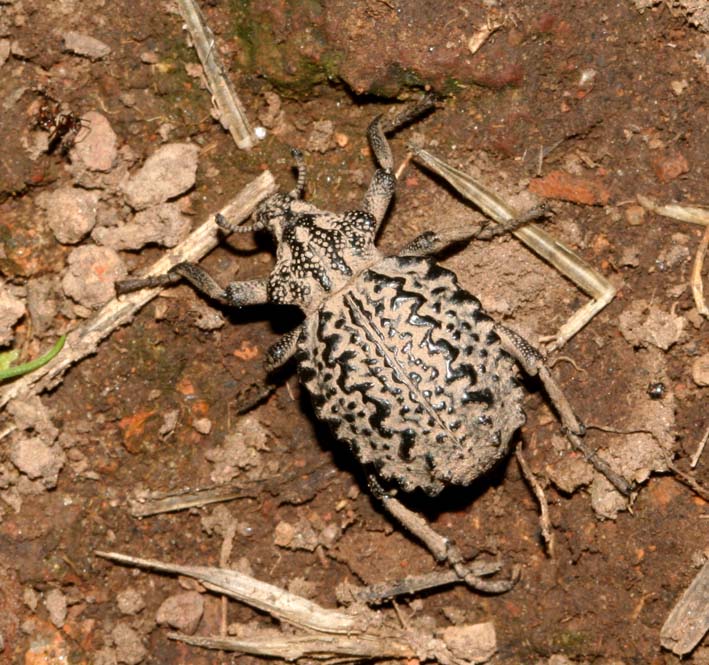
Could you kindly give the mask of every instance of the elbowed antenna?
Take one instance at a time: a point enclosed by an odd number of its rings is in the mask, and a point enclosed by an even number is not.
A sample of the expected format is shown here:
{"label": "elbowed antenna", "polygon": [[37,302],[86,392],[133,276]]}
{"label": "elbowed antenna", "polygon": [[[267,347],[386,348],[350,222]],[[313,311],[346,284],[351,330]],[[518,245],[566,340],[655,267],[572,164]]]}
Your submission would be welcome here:
{"label": "elbowed antenna", "polygon": [[295,161],[297,172],[297,178],[296,187],[287,195],[294,199],[301,199],[304,193],[306,176],[306,170],[305,163],[302,152],[296,148],[292,148],[291,153]]}
{"label": "elbowed antenna", "polygon": [[237,226],[230,223],[222,213],[217,213],[215,216],[215,223],[221,228],[229,232],[240,233],[245,233],[258,231],[264,229],[264,225],[261,221],[254,224],[245,226],[241,225]]}

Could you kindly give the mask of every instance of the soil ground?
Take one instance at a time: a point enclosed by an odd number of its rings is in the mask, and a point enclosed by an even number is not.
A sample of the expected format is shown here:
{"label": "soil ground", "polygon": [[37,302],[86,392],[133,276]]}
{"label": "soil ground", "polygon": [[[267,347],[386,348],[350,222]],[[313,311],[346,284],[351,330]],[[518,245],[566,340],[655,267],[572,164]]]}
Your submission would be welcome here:
{"label": "soil ground", "polygon": [[[614,301],[557,353],[574,361],[557,363],[553,370],[583,422],[621,429],[648,429],[659,447],[670,447],[678,466],[709,486],[709,450],[692,471],[688,464],[709,424],[708,395],[696,362],[709,352],[709,327],[697,312],[688,280],[703,228],[640,211],[635,195],[698,206],[709,202],[707,163],[707,37],[662,3],[640,14],[630,3],[534,2],[492,9],[506,21],[473,56],[466,39],[484,25],[494,3],[439,7],[439,3],[358,2],[304,7],[301,14],[284,4],[264,4],[280,62],[244,56],[246,36],[234,29],[249,4],[205,2],[206,19],[224,45],[228,69],[251,119],[268,127],[268,137],[248,153],[240,152],[212,117],[210,96],[184,68],[197,62],[177,16],[160,3],[19,1],[1,4],[2,35],[13,48],[1,71],[0,264],[6,287],[18,294],[33,279],[62,274],[72,247],[56,241],[36,200],[40,194],[83,181],[63,151],[30,155],[26,148],[44,92],[78,114],[101,112],[118,136],[119,158],[133,170],[165,141],[191,141],[200,147],[196,185],[181,204],[195,224],[218,209],[267,166],[284,189],[292,188],[289,145],[305,149],[309,172],[307,198],[321,207],[340,210],[357,206],[373,168],[365,137],[368,121],[394,104],[381,95],[414,96],[416,84],[447,92],[439,109],[391,140],[398,162],[412,133],[438,155],[478,176],[505,197],[532,188],[553,210],[544,226],[619,287]],[[178,580],[110,565],[92,554],[97,548],[198,565],[218,565],[222,538],[204,523],[215,507],[136,520],[129,512],[129,500],[144,491],[167,492],[212,485],[217,468],[213,452],[236,430],[245,442],[234,483],[244,482],[245,498],[224,505],[237,526],[230,565],[249,565],[257,578],[298,590],[325,606],[335,606],[334,587],[344,581],[370,585],[436,569],[431,556],[380,512],[353,457],[318,422],[290,367],[271,396],[240,417],[237,406],[265,379],[261,365],[266,348],[299,321],[297,313],[266,307],[224,313],[228,325],[209,331],[197,319],[208,307],[185,285],[167,291],[68,373],[61,386],[43,397],[69,459],[51,492],[21,479],[10,463],[10,438],[0,441],[0,606],[0,662],[111,662],[119,650],[122,624],[132,627],[146,648],[143,663],[228,662],[230,657],[171,643],[154,618],[163,600],[181,589]],[[513,458],[470,488],[446,491],[434,500],[414,495],[407,500],[471,556],[477,553],[522,566],[522,579],[509,593],[484,597],[460,585],[427,594],[400,609],[433,615],[439,623],[494,621],[498,642],[497,663],[675,663],[680,659],[659,647],[660,626],[709,553],[708,503],[668,473],[654,473],[643,484],[631,510],[600,519],[602,499],[585,488],[566,494],[551,482],[568,456],[557,421],[535,381],[528,381],[527,422],[519,434],[534,473],[546,487],[555,539],[554,557],[547,556],[539,535],[538,507]],[[587,298],[511,237],[462,247],[442,260],[496,317],[534,341],[552,334]],[[481,218],[440,182],[411,164],[405,173],[378,244],[388,252],[425,230],[475,223]],[[268,240],[248,235],[230,238],[202,262],[220,281],[266,276],[273,259]],[[28,315],[16,325],[13,345],[34,357],[91,312],[76,307],[56,287],[57,314],[39,339]],[[273,537],[282,522],[319,533],[334,524],[337,537],[312,551],[281,547]],[[66,51],[62,38],[69,30],[93,36],[111,47],[110,55],[92,60]],[[199,634],[219,632],[221,600],[207,595]],[[44,602],[53,588],[62,591],[69,613],[58,630]],[[103,180],[88,184],[120,218],[132,214]],[[154,246],[120,255],[131,271],[147,265],[166,250]],[[139,592],[147,607],[134,614],[122,613],[116,599],[126,588]],[[589,430],[592,447],[622,450],[628,437]],[[312,79],[286,66],[295,52],[321,65]],[[268,619],[234,603],[228,607],[229,623]],[[651,341],[652,325],[668,325],[676,332],[668,343]],[[551,187],[553,172],[577,177],[563,194]],[[310,135],[316,122],[331,121],[323,146]],[[685,662],[709,663],[707,639]],[[637,473],[666,468],[653,457]],[[249,439],[246,426],[265,431],[265,439]],[[622,320],[636,315],[636,340]],[[339,60],[324,66],[327,49],[338,50]],[[177,414],[175,427],[164,427],[167,413]],[[657,382],[665,386],[661,396],[647,392]]]}

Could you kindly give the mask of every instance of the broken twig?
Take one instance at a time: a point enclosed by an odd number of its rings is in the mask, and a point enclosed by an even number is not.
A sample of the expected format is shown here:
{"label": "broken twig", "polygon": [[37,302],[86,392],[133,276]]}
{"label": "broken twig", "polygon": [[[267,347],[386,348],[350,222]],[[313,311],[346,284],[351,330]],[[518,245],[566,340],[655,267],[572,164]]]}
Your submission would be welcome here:
{"label": "broken twig", "polygon": [[553,534],[549,512],[548,501],[541,485],[532,472],[526,459],[522,451],[522,445],[520,442],[515,449],[515,456],[522,472],[523,476],[530,487],[540,507],[540,527],[542,538],[545,544],[548,556],[554,558],[554,541]]}
{"label": "broken twig", "polygon": [[668,467],[673,473],[675,477],[691,489],[699,496],[706,501],[709,501],[709,489],[704,487],[691,475],[686,473],[680,469],[669,459],[667,462]]}
{"label": "broken twig", "polygon": [[[147,289],[111,300],[94,316],[83,325],[68,334],[63,352],[41,368],[16,380],[0,392],[0,408],[12,399],[29,394],[37,394],[58,384],[67,370],[78,361],[96,352],[98,344],[117,328],[128,323],[139,310],[160,292],[159,288]],[[213,214],[208,219],[183,241],[153,264],[146,274],[151,275],[165,274],[174,264],[182,261],[197,262],[217,245],[219,236]],[[219,212],[235,223],[248,217],[261,200],[275,191],[275,182],[270,172],[266,171],[248,185],[228,204]]]}

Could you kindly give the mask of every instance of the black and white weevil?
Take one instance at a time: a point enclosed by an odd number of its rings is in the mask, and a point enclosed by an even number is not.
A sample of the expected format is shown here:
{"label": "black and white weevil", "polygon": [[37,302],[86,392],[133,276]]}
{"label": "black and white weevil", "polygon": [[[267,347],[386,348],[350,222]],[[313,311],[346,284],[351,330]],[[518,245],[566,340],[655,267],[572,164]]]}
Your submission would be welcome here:
{"label": "black and white weevil", "polygon": [[376,235],[395,192],[394,162],[385,133],[400,128],[432,105],[426,100],[409,108],[387,124],[380,115],[369,125],[368,138],[378,165],[360,208],[342,213],[326,212],[304,201],[305,171],[302,154],[293,150],[298,170],[297,186],[290,192],[273,194],[257,208],[254,225],[234,227],[221,216],[216,222],[229,232],[269,231],[277,246],[276,264],[267,278],[229,283],[224,289],[202,268],[192,263],[178,263],[164,276],[128,280],[118,285],[121,292],[173,283],[185,277],[201,292],[231,307],[268,303],[299,306],[305,320],[268,350],[266,361],[269,371],[295,357],[300,380],[310,393],[318,417],[329,423],[336,438],[349,446],[369,474],[372,489],[388,512],[421,540],[439,561],[448,561],[463,580],[476,589],[499,592],[510,587],[510,581],[488,581],[472,573],[453,544],[436,533],[420,516],[410,510],[381,485],[435,495],[448,485],[469,485],[507,455],[514,432],[524,423],[523,392],[517,380],[520,366],[529,375],[538,375],[573,444],[584,430],[540,355],[527,341],[486,314],[477,298],[461,288],[454,273],[438,265],[432,256],[455,241],[504,233],[527,220],[516,220],[502,227],[449,234],[425,232],[392,256],[384,256],[375,245]]}

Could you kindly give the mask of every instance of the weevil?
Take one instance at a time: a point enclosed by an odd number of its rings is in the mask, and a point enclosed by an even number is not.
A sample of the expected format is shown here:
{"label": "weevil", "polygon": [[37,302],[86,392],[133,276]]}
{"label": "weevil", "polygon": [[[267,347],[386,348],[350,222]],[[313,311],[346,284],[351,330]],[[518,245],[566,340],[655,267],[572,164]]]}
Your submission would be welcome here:
{"label": "weevil", "polygon": [[429,231],[413,239],[394,255],[386,256],[376,247],[375,238],[395,193],[394,161],[386,135],[417,117],[433,104],[425,99],[387,122],[380,115],[369,124],[368,137],[377,166],[359,209],[339,213],[322,210],[303,200],[306,172],[302,153],[293,151],[298,173],[296,187],[289,192],[273,194],[258,207],[253,225],[233,226],[222,215],[216,220],[228,232],[269,231],[276,244],[276,263],[268,277],[220,285],[201,267],[192,263],[178,263],[166,275],[124,281],[118,285],[121,292],[188,280],[198,291],[232,308],[267,303],[300,307],[305,319],[268,349],[265,363],[270,372],[293,358],[297,364],[299,378],[311,395],[317,417],[329,423],[336,439],[349,447],[368,473],[371,488],[388,512],[425,543],[439,561],[448,561],[469,585],[485,591],[504,591],[512,583],[486,580],[471,573],[459,551],[394,496],[393,488],[422,491],[433,497],[450,485],[468,486],[508,455],[514,434],[525,421],[519,371],[539,377],[569,436],[579,437],[584,429],[538,351],[518,334],[488,316],[477,298],[461,287],[455,274],[439,265],[434,256],[455,241],[498,236],[526,222],[532,215],[495,227],[444,233]]}

